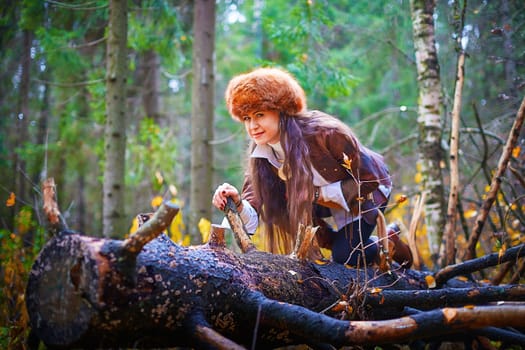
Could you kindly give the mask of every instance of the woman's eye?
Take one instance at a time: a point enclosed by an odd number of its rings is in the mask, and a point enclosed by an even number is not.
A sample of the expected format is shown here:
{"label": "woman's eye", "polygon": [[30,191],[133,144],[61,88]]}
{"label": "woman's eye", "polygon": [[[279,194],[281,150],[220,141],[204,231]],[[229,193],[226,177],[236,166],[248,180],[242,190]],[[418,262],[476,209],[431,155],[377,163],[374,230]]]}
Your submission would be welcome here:
{"label": "woman's eye", "polygon": [[262,113],[258,113],[257,112],[256,117],[260,118],[264,116],[264,114]]}

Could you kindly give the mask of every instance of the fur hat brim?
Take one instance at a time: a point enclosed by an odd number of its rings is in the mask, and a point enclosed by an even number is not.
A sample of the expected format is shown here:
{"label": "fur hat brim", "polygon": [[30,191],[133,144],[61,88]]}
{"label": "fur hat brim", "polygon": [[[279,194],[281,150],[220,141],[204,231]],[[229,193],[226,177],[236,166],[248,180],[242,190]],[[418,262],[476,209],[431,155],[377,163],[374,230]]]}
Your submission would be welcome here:
{"label": "fur hat brim", "polygon": [[233,77],[228,85],[225,93],[225,97],[228,110],[234,119],[242,122],[243,117],[254,111],[273,110],[281,112],[291,116],[306,110],[306,99],[304,91],[294,77],[286,71],[276,68],[259,68],[250,72]]}

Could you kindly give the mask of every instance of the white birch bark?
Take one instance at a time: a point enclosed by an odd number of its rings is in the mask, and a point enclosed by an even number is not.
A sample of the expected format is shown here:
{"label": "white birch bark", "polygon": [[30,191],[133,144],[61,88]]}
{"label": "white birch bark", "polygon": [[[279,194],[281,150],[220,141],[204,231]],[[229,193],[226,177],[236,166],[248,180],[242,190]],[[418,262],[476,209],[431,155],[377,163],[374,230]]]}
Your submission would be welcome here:
{"label": "white birch bark", "polygon": [[425,219],[430,251],[435,262],[438,256],[445,216],[444,191],[441,167],[443,163],[443,153],[441,148],[442,130],[442,97],[439,66],[435,41],[434,13],[435,5],[435,0],[411,0],[411,10],[419,92],[418,107],[418,117],[417,122],[419,127],[418,158],[419,170],[422,175],[422,191],[427,195],[424,207]]}

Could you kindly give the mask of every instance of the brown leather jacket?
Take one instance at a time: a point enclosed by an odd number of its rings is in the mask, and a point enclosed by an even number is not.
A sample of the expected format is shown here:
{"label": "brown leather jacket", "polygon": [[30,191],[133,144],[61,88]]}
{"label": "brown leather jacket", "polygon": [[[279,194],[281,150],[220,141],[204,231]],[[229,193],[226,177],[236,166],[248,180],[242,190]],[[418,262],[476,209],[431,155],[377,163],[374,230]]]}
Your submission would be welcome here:
{"label": "brown leather jacket", "polygon": [[[346,136],[335,130],[328,129],[319,131],[316,135],[306,139],[310,152],[311,163],[320,175],[330,183],[342,181],[342,191],[354,215],[358,214],[358,194],[361,199],[361,211],[364,207],[370,215],[363,215],[369,223],[375,222],[377,211],[371,210],[387,203],[387,199],[382,192],[377,189],[380,184],[391,188],[392,184],[389,173],[382,156],[361,145],[357,140],[353,144],[347,140]],[[249,175],[246,175],[241,196],[248,201],[258,212],[261,203],[254,193]],[[345,165],[350,165],[351,170],[346,168]],[[348,159],[345,163],[345,154]],[[361,184],[360,189],[357,183]],[[357,150],[353,145],[357,145]]]}

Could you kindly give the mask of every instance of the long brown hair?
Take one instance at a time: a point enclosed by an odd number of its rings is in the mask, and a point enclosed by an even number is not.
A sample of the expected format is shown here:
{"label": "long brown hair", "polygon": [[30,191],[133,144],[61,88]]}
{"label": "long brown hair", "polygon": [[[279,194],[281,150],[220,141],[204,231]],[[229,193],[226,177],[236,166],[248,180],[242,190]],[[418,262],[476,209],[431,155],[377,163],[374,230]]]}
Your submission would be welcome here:
{"label": "long brown hair", "polygon": [[[314,195],[313,177],[310,157],[309,146],[306,140],[327,129],[334,130],[348,136],[348,142],[352,142],[356,146],[356,140],[350,128],[333,116],[317,111],[308,111],[291,116],[280,112],[280,140],[285,156],[283,171],[288,181],[282,180],[268,160],[261,158],[250,158],[249,165],[249,172],[253,182],[255,192],[261,203],[260,214],[264,238],[269,252],[290,254],[296,239],[299,224],[312,225],[312,203]],[[251,153],[256,145],[252,142],[249,149]],[[318,147],[325,147],[319,143]]]}

